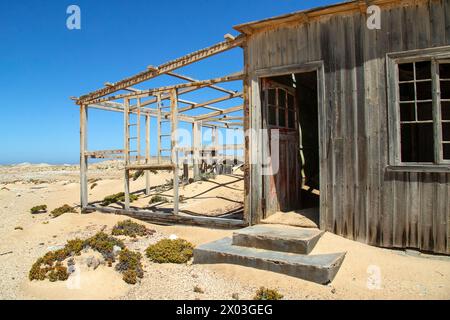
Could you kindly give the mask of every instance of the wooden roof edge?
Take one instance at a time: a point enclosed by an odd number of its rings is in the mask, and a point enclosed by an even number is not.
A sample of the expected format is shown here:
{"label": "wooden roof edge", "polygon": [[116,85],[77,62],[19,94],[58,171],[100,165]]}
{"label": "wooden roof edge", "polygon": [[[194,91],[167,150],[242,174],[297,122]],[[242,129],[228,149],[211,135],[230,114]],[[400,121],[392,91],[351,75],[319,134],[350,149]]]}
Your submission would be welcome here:
{"label": "wooden roof edge", "polygon": [[323,16],[362,10],[362,7],[367,7],[371,5],[377,5],[382,6],[396,3],[400,4],[411,1],[395,0],[353,0],[349,1],[346,1],[330,5],[324,6],[293,12],[291,13],[250,22],[237,25],[232,28],[243,34],[250,35],[260,30],[262,30],[272,26],[293,22],[306,23],[310,19]]}

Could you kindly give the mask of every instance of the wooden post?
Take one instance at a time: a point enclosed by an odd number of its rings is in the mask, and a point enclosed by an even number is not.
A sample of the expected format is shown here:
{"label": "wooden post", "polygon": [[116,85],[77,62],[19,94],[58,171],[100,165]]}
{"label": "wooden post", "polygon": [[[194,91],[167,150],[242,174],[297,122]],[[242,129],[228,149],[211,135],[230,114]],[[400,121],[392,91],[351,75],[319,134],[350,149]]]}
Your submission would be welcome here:
{"label": "wooden post", "polygon": [[125,97],[124,102],[124,145],[125,163],[124,186],[125,209],[125,210],[129,210],[130,206],[129,185],[129,171],[127,168],[130,162],[130,155],[129,151],[130,146],[129,133],[130,126],[129,125],[129,99]]}
{"label": "wooden post", "polygon": [[212,165],[214,173],[217,174],[219,173],[218,168],[218,162],[217,164],[218,156],[218,137],[217,126],[215,126],[211,128],[211,132],[212,138],[211,136],[212,146],[213,148],[211,152],[212,159]]}
{"label": "wooden post", "polygon": [[[146,134],[146,164],[150,164],[150,124],[151,118],[149,114],[146,114],[145,118]],[[150,171],[146,169],[145,173],[146,187],[146,195],[150,195]]]}
{"label": "wooden post", "polygon": [[178,191],[179,183],[179,174],[178,157],[177,142],[178,144],[176,131],[178,127],[178,95],[176,89],[172,89],[170,92],[171,106],[171,160],[174,167],[173,172],[173,197],[174,209],[173,211],[174,215],[178,215],[179,207],[179,189]]}
{"label": "wooden post", "polygon": [[80,106],[80,203],[82,212],[88,205],[88,182],[87,177],[88,163],[88,159],[86,155],[87,149],[87,139],[88,135],[87,131],[88,127],[87,125],[88,119],[88,107],[82,103]]}
{"label": "wooden post", "polygon": [[161,99],[161,94],[157,94],[157,108],[158,112],[157,117],[157,159],[159,165],[161,162],[161,108],[162,104]]}
{"label": "wooden post", "polygon": [[141,110],[141,99],[139,98],[138,97],[136,106],[137,108],[137,120],[136,125],[137,129],[136,140],[137,160],[137,163],[140,164],[141,162],[141,152],[140,137],[141,139],[140,130]]}
{"label": "wooden post", "polygon": [[196,181],[200,180],[200,159],[201,137],[201,125],[198,121],[194,121],[192,130],[193,132],[193,139],[192,143],[193,151],[193,169],[194,181]]}

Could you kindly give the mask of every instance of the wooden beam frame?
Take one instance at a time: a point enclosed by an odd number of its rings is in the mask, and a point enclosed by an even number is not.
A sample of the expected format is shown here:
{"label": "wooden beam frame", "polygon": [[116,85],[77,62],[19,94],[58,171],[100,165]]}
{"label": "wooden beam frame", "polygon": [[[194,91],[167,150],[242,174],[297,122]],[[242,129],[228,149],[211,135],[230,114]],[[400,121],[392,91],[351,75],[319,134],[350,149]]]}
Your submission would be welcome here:
{"label": "wooden beam frame", "polygon": [[214,55],[231,49],[242,45],[245,41],[245,36],[240,36],[232,41],[224,41],[204,49],[197,51],[161,65],[155,70],[147,70],[113,84],[112,86],[106,87],[82,96],[79,99],[78,104],[91,104],[95,100],[121,90],[127,88],[160,75],[180,68]]}
{"label": "wooden beam frame", "polygon": [[172,89],[195,88],[201,88],[206,87],[212,84],[242,80],[244,79],[244,75],[242,71],[222,77],[194,82],[185,83],[169,86],[162,87],[134,92],[115,95],[97,99],[89,100],[88,104],[97,104],[101,102],[110,101],[119,99],[130,98],[142,98],[150,96],[155,96],[157,92],[171,91]]}

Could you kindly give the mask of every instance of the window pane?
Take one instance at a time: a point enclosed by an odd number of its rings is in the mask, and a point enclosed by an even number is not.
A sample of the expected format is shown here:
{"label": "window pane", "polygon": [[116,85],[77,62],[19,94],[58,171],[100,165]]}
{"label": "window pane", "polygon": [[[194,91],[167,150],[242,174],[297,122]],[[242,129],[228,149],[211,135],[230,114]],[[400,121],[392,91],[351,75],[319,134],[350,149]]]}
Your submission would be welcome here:
{"label": "window pane", "polygon": [[418,120],[420,121],[429,120],[433,120],[433,110],[432,103],[430,102],[426,102],[424,103],[418,103],[417,106],[417,110]]}
{"label": "window pane", "polygon": [[445,63],[447,64],[440,64],[439,67],[439,75],[440,79],[450,79],[450,63]]}
{"label": "window pane", "polygon": [[423,62],[417,62],[416,65],[416,80],[427,79],[431,79],[431,63],[430,61],[427,61]]}
{"label": "window pane", "polygon": [[288,127],[294,129],[295,129],[295,112],[291,111],[288,111]]}
{"label": "window pane", "polygon": [[274,107],[270,107],[269,105],[269,124],[272,125],[276,125],[276,108]]}
{"label": "window pane", "polygon": [[420,100],[431,100],[432,98],[432,83],[431,81],[428,81],[424,82],[418,82],[416,83],[417,93],[417,99]]}
{"label": "window pane", "polygon": [[450,160],[450,144],[443,144],[443,158],[446,160]]}
{"label": "window pane", "polygon": [[279,124],[277,124],[281,127],[285,127],[286,125],[286,113],[284,108],[280,108],[279,111],[279,120],[278,118]]}
{"label": "window pane", "polygon": [[433,123],[428,124],[401,124],[401,154],[402,162],[434,162],[434,150],[433,127]]}
{"label": "window pane", "polygon": [[441,99],[450,99],[450,81],[441,81]]}
{"label": "window pane", "polygon": [[275,89],[269,89],[268,92],[268,103],[272,105],[275,105],[276,104],[275,95]]}
{"label": "window pane", "polygon": [[400,101],[413,101],[415,100],[414,89],[414,83],[406,83],[402,84],[399,84],[400,88]]}
{"label": "window pane", "polygon": [[442,120],[450,120],[450,102],[441,102],[441,116]]}
{"label": "window pane", "polygon": [[415,104],[413,103],[401,103],[400,106],[400,120],[403,121],[415,121]]}
{"label": "window pane", "polygon": [[284,90],[280,89],[278,89],[278,106],[285,108],[286,106],[286,92]]}
{"label": "window pane", "polygon": [[442,123],[442,137],[443,141],[446,141],[450,142],[450,123]]}
{"label": "window pane", "polygon": [[294,99],[293,95],[289,94],[288,95],[288,108],[290,109],[294,109]]}
{"label": "window pane", "polygon": [[413,67],[413,63],[408,63],[404,64],[400,64],[398,65],[399,71],[399,81],[410,81],[414,80],[414,74]]}

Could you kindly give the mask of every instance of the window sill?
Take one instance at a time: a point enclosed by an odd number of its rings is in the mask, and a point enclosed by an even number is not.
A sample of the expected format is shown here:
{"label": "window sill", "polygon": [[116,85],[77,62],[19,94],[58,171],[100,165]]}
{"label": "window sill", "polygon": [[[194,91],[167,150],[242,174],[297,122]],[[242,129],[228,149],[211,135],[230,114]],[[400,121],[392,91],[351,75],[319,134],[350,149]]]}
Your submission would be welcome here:
{"label": "window sill", "polygon": [[387,166],[386,169],[387,172],[411,172],[422,173],[420,172],[429,173],[450,173],[450,165],[396,165],[392,166]]}

